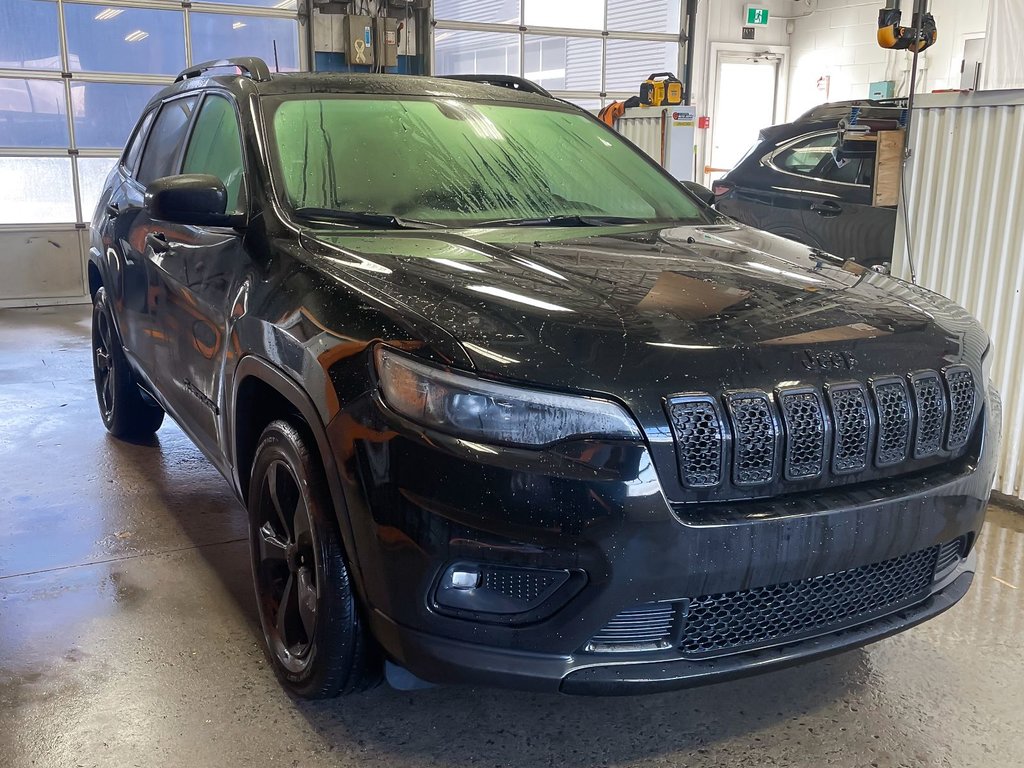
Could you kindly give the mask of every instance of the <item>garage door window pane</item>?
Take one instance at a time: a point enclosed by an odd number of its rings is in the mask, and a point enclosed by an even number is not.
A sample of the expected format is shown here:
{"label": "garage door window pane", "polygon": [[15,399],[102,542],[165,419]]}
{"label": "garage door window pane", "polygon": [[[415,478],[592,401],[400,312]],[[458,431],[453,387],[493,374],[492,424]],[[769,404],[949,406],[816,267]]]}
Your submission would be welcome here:
{"label": "garage door window pane", "polygon": [[526,36],[524,61],[524,76],[548,89],[556,90],[601,91],[601,65],[602,43],[599,39],[585,38]]}
{"label": "garage door window pane", "polygon": [[481,2],[481,0],[435,0],[434,7],[434,18],[443,20],[519,24],[520,20],[520,0],[496,0],[492,2]]}
{"label": "garage door window pane", "polygon": [[61,69],[57,5],[53,2],[43,2],[39,0],[4,0],[0,5],[0,67],[57,70]]}
{"label": "garage door window pane", "polygon": [[242,5],[290,10],[297,10],[297,0],[203,0],[204,3],[230,5]]}
{"label": "garage door window pane", "polygon": [[122,148],[147,102],[162,87],[158,86],[102,83],[72,83],[72,104],[77,146],[85,148]]}
{"label": "garage door window pane", "polygon": [[475,74],[473,73],[519,75],[520,69],[519,36],[514,34],[444,30],[437,30],[435,37],[435,63],[437,74]]}
{"label": "garage door window pane", "polygon": [[653,33],[678,34],[681,28],[680,20],[681,0],[608,0],[608,29],[615,31],[627,31]]}
{"label": "garage door window pane", "polygon": [[69,67],[75,71],[88,71],[157,74],[175,74],[185,68],[184,20],[182,12],[65,3],[64,8],[69,54]]}
{"label": "garage door window pane", "polygon": [[70,158],[7,158],[0,158],[0,224],[29,223],[73,223],[75,219],[74,196]]}
{"label": "garage door window pane", "polygon": [[66,114],[66,97],[63,80],[0,79],[0,146],[11,147],[65,147],[69,144]]}
{"label": "garage door window pane", "polygon": [[525,0],[524,21],[527,26],[537,26],[596,30],[604,29],[605,0]]}
{"label": "garage door window pane", "polygon": [[296,71],[299,67],[298,40],[298,23],[292,20],[225,14],[208,14],[192,12],[190,16],[192,55],[193,62],[199,62],[238,56],[257,56],[267,62],[270,67],[274,68],[274,42],[276,41],[280,71]]}
{"label": "garage door window pane", "polygon": [[617,91],[638,92],[639,86],[651,73],[667,71],[675,73],[678,68],[680,47],[678,43],[665,43],[641,41],[608,39],[607,45],[606,80],[605,91]]}
{"label": "garage door window pane", "polygon": [[79,185],[82,208],[82,217],[85,222],[91,221],[107,176],[117,163],[117,158],[78,158]]}

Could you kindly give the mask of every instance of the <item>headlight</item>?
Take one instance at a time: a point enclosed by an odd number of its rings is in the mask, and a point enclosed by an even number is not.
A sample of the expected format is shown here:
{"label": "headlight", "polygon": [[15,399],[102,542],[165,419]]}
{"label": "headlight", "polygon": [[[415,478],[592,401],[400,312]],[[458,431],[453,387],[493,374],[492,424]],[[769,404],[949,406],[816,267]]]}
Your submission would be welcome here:
{"label": "headlight", "polygon": [[638,439],[642,435],[634,420],[619,406],[611,402],[585,397],[556,394],[500,384],[446,371],[418,362],[385,347],[375,349],[376,365],[383,399],[394,410],[424,426],[469,439],[485,442],[537,447],[572,438],[603,437]]}

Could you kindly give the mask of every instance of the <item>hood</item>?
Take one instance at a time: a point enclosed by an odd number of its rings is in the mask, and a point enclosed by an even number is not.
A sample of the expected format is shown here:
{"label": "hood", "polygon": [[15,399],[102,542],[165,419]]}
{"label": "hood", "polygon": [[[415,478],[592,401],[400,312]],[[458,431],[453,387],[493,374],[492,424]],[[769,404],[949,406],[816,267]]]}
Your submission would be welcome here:
{"label": "hood", "polygon": [[951,302],[900,281],[851,264],[843,265],[806,247],[744,226],[731,224],[653,229],[648,224],[611,228],[516,228],[368,232],[304,231],[301,239],[317,269],[409,312],[429,319],[459,342],[480,373],[560,389],[609,394],[627,403],[637,412],[661,412],[661,397],[678,392],[775,387],[782,383],[858,379],[948,365],[957,362],[979,363],[988,340],[974,321]]}

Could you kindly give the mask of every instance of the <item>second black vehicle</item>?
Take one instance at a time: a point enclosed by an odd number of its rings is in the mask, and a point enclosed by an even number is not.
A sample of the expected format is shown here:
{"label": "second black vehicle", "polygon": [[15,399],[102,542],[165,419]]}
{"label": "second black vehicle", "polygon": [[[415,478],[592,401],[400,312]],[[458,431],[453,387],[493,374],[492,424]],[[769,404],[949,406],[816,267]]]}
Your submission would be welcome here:
{"label": "second black vehicle", "polygon": [[363,690],[387,675],[395,683],[478,683],[554,692],[604,694],[661,691],[778,667],[877,640],[936,615],[962,598],[970,585],[997,453],[1000,402],[988,383],[988,336],[967,313],[942,297],[721,217],[604,124],[572,106],[520,87],[386,75],[273,74],[257,59],[197,65],[151,101],[108,181],[93,221],[89,269],[96,389],[104,424],[119,437],[151,436],[168,413],[230,482],[249,515],[253,580],[268,653],[283,684],[300,696],[321,697]]}
{"label": "second black vehicle", "polygon": [[[811,110],[793,122],[763,129],[757,142],[733,169],[713,185],[717,210],[743,223],[867,266],[888,266],[892,259],[897,208],[893,205],[878,205],[875,198],[877,146],[874,141],[857,142],[862,149],[854,156],[844,157],[841,152],[854,144],[840,141],[839,121],[855,118],[863,125],[873,123],[895,127],[906,108],[900,100],[882,101],[861,100],[826,104]],[[898,167],[891,176],[898,179]]]}

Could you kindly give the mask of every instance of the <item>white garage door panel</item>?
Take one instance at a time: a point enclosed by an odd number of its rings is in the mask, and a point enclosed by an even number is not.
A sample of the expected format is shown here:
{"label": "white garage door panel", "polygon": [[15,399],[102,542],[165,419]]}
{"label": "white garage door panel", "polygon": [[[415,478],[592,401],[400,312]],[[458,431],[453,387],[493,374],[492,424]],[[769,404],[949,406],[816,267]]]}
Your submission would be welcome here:
{"label": "white garage door panel", "polygon": [[1024,362],[1024,226],[1024,181],[1019,171],[1024,163],[1024,91],[1001,91],[919,96],[915,104],[911,138],[912,156],[907,169],[907,198],[898,218],[893,270],[899,277],[910,278],[905,221],[909,220],[910,238],[919,284],[954,299],[971,312],[989,332],[992,340],[992,381],[1003,397],[1003,440],[995,490],[1024,500],[1024,399],[1020,383]]}
{"label": "white garage door panel", "polygon": [[0,301],[19,299],[67,298],[82,296],[85,292],[83,273],[83,251],[80,231],[72,229],[58,230],[33,230],[0,232]]}

